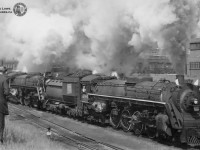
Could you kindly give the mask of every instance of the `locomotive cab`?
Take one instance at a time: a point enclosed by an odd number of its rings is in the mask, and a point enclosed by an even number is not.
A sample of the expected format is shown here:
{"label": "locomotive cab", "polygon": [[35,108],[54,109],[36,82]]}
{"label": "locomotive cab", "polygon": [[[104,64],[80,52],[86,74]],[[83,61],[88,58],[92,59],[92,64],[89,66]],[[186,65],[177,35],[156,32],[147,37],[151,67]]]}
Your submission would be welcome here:
{"label": "locomotive cab", "polygon": [[116,77],[108,76],[101,74],[93,74],[82,78],[80,82],[81,83],[81,87],[82,101],[84,102],[88,102],[89,98],[88,100],[88,93],[95,93],[97,91],[97,87],[96,87],[99,82],[103,82],[103,81],[112,79],[116,79]]}

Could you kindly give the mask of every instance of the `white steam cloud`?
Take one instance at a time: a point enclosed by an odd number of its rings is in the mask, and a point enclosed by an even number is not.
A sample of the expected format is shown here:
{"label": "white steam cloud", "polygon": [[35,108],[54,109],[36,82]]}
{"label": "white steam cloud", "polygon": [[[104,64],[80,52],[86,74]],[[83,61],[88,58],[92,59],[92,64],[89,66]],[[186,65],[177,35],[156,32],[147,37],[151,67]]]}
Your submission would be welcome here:
{"label": "white steam cloud", "polygon": [[[14,14],[5,14],[0,16],[1,21],[0,25],[1,33],[0,50],[1,48],[0,58],[17,58],[19,62],[18,68],[22,69],[25,65],[29,71],[43,71],[49,68],[53,63],[61,64],[66,67],[96,70],[98,72],[111,72],[115,70],[120,73],[129,74],[134,70],[140,57],[157,43],[159,47],[163,49],[163,53],[168,54],[177,72],[182,73],[184,69],[185,56],[187,45],[192,36],[197,36],[199,29],[198,25],[199,19],[199,1],[197,0],[115,0],[59,0],[59,2],[55,0],[49,0],[39,1],[41,0],[29,1],[23,0],[22,2],[26,4],[28,9],[27,14],[22,17],[15,16]],[[19,1],[13,0],[0,2],[3,7],[12,7]]]}

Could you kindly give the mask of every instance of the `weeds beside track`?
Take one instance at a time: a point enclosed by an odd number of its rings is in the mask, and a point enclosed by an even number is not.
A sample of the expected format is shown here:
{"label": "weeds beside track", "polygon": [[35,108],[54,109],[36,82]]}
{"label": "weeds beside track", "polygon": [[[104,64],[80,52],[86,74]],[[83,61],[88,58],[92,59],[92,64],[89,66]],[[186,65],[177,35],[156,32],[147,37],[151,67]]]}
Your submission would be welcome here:
{"label": "weeds beside track", "polygon": [[13,104],[9,104],[11,114],[12,113],[14,113],[23,118],[30,121],[35,124],[41,128],[46,129],[49,127],[51,127],[51,131],[56,134],[57,134],[63,138],[65,143],[78,148],[78,149],[85,150],[124,150],[121,148],[119,148],[110,144],[102,142],[100,142],[85,136],[75,132],[67,128],[56,123],[55,123],[43,118],[41,118],[26,110],[26,108],[20,108]]}

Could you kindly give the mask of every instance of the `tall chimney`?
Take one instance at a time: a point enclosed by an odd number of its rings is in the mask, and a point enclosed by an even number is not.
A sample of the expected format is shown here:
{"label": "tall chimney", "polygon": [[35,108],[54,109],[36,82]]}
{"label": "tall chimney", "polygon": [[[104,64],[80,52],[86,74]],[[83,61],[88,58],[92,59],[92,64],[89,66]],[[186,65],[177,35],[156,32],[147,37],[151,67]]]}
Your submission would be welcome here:
{"label": "tall chimney", "polygon": [[178,78],[178,81],[180,85],[180,86],[184,84],[185,83],[184,76],[184,75],[177,74],[176,77],[177,80]]}

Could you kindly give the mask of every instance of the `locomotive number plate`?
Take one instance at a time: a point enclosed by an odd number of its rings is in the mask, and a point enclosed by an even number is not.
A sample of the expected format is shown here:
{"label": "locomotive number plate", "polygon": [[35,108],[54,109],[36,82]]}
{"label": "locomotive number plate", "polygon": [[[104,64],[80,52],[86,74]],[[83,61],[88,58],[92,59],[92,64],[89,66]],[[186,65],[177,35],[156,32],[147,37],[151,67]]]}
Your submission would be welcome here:
{"label": "locomotive number plate", "polygon": [[199,107],[198,106],[194,106],[194,111],[199,111]]}

